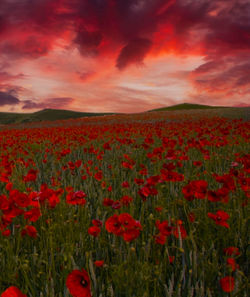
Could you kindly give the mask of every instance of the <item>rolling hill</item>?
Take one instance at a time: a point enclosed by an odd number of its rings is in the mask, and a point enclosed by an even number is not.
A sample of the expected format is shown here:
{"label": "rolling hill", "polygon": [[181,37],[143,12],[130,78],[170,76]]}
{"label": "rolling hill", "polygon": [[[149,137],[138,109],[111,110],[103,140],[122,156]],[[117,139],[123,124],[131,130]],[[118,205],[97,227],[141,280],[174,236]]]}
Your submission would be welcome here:
{"label": "rolling hill", "polygon": [[40,111],[32,113],[16,113],[0,112],[0,124],[4,125],[9,124],[20,124],[32,122],[47,121],[63,120],[75,118],[89,117],[96,116],[110,115],[113,113],[98,113],[78,112],[66,110],[49,109],[45,109]]}
{"label": "rolling hill", "polygon": [[[73,119],[88,117],[95,117],[107,115],[114,115],[118,113],[101,113],[79,112],[67,110],[49,109],[45,109],[37,112],[31,113],[16,113],[0,112],[0,126],[12,124],[18,125],[19,124],[26,124],[34,122],[51,121]],[[190,112],[195,113],[199,112],[204,113],[204,117],[207,114],[205,110],[210,110],[210,114],[232,118],[242,118],[249,121],[250,115],[250,107],[233,107],[213,106],[197,104],[184,103],[166,107],[160,108],[147,111],[139,114],[146,114],[150,112],[164,112],[173,111],[185,114]]]}
{"label": "rolling hill", "polygon": [[204,109],[212,109],[223,108],[227,108],[229,107],[219,106],[213,106],[197,104],[186,103],[182,103],[182,104],[173,105],[173,106],[166,107],[150,110],[147,112],[160,111],[164,111],[179,110],[183,110]]}

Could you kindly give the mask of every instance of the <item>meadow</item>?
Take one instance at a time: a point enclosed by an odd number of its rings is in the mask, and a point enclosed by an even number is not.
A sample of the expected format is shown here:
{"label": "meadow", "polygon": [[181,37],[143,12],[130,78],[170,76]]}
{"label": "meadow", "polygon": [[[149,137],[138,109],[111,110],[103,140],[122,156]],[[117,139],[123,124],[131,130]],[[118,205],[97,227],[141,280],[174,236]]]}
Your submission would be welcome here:
{"label": "meadow", "polygon": [[155,112],[133,115],[116,115],[14,126],[5,126],[0,131],[0,291],[1,297],[91,297],[187,297],[248,296],[249,252],[249,233],[247,228],[250,191],[249,119],[241,119],[239,114],[228,116],[216,109],[212,112],[203,111]]}

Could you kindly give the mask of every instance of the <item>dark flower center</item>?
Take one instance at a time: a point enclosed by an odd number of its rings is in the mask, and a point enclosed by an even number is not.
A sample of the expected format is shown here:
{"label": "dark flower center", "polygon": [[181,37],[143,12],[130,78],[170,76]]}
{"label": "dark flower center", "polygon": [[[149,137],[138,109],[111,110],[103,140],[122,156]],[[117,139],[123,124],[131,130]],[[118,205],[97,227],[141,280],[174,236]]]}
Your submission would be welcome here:
{"label": "dark flower center", "polygon": [[80,282],[81,286],[83,287],[87,287],[88,285],[88,283],[83,277]]}

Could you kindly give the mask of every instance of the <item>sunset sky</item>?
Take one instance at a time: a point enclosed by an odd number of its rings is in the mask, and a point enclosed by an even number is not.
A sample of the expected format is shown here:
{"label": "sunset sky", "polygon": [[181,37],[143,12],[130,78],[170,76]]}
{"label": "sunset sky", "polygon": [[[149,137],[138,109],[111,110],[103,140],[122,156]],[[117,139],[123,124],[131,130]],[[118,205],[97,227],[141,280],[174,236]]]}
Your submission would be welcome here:
{"label": "sunset sky", "polygon": [[250,103],[250,0],[0,0],[0,111],[23,112],[31,112],[46,108],[53,108],[95,112],[139,112],[185,102],[214,105],[235,106],[246,106]]}

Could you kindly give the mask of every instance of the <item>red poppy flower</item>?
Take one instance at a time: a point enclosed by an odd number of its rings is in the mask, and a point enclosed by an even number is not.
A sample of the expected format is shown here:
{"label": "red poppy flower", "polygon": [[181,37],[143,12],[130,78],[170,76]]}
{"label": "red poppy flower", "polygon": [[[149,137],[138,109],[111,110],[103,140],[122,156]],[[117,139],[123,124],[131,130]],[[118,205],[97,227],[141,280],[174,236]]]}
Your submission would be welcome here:
{"label": "red poppy flower", "polygon": [[161,179],[164,181],[174,181],[172,182],[183,181],[184,179],[184,175],[182,174],[180,174],[176,172],[163,169],[161,169]]}
{"label": "red poppy flower", "polygon": [[[221,202],[226,203],[228,203],[229,198],[228,193],[229,195],[229,191],[227,187],[226,189],[224,186],[220,188],[216,191],[217,198],[218,196],[219,198],[221,201]],[[211,199],[210,201],[212,201]],[[209,197],[208,198],[209,200]]]}
{"label": "red poppy flower", "polygon": [[123,213],[118,216],[117,214],[116,214],[109,218],[107,220],[105,224],[106,229],[109,233],[113,233],[118,236],[123,236],[124,240],[129,242],[137,238],[140,234],[140,230],[142,230],[142,227],[139,221],[136,221],[130,214],[126,213]]}
{"label": "red poppy flower", "polygon": [[182,188],[182,192],[184,196],[185,199],[189,201],[191,201],[195,199],[194,192],[194,191],[191,185],[189,184],[188,184]]}
{"label": "red poppy flower", "polygon": [[161,234],[159,234],[155,236],[155,242],[158,244],[164,245],[166,241],[166,236]]}
{"label": "red poppy flower", "polygon": [[122,205],[127,206],[133,201],[133,198],[129,196],[125,195],[127,196],[123,196],[120,200],[120,201]]}
{"label": "red poppy flower", "polygon": [[102,267],[104,264],[104,260],[98,260],[94,262],[95,266],[98,267]]}
{"label": "red poppy flower", "polygon": [[97,226],[92,226],[88,228],[88,232],[90,236],[91,235],[95,237],[97,237],[101,231],[101,229]]}
{"label": "red poppy flower", "polygon": [[195,193],[194,194],[197,199],[203,199],[205,198],[207,193],[207,189],[208,183],[206,181],[202,180],[198,180],[196,181],[192,181],[191,184],[194,189]]}
{"label": "red poppy flower", "polygon": [[109,198],[104,198],[103,201],[103,205],[106,206],[112,206],[115,201]]}
{"label": "red poppy flower", "polygon": [[114,201],[111,206],[113,209],[120,209],[121,208],[121,204],[120,201]]}
{"label": "red poppy flower", "polygon": [[130,229],[134,227],[135,225],[135,221],[131,215],[127,213],[123,213],[119,215],[118,219],[121,224],[122,224],[125,229]]}
{"label": "red poppy flower", "polygon": [[30,225],[26,225],[24,229],[22,230],[21,235],[23,236],[27,235],[33,238],[36,238],[37,236],[37,231],[35,227]]}
{"label": "red poppy flower", "polygon": [[102,172],[103,171],[97,171],[99,172],[95,173],[94,177],[97,181],[101,181],[103,177]]}
{"label": "red poppy flower", "polygon": [[27,295],[23,294],[17,287],[13,286],[10,287],[4,291],[1,295],[1,297],[27,297]]}
{"label": "red poppy flower", "polygon": [[159,206],[157,207],[155,207],[155,209],[157,212],[161,212],[163,209],[163,207]]}
{"label": "red poppy flower", "polygon": [[229,256],[236,255],[240,255],[239,248],[231,246],[232,247],[230,247],[223,249],[224,254]]}
{"label": "red poppy flower", "polygon": [[193,161],[193,165],[199,167],[197,166],[202,166],[202,162],[200,161]]}
{"label": "red poppy flower", "polygon": [[128,162],[123,161],[121,165],[125,168],[130,169],[134,168],[132,167],[135,165]]}
{"label": "red poppy flower", "polygon": [[38,220],[41,215],[40,209],[36,207],[35,207],[30,210],[25,212],[24,214],[24,218],[32,222],[34,222]]}
{"label": "red poppy flower", "polygon": [[68,204],[77,205],[84,205],[86,204],[86,200],[84,199],[86,196],[86,194],[82,191],[76,191],[78,192],[73,192],[69,193],[66,197],[66,201]]}
{"label": "red poppy flower", "polygon": [[34,181],[36,180],[38,171],[33,169],[30,169],[27,174],[27,175],[23,177],[24,182]]}
{"label": "red poppy flower", "polygon": [[0,195],[0,210],[8,210],[10,206],[10,202],[9,201],[5,195]]}
{"label": "red poppy flower", "polygon": [[171,265],[174,261],[175,259],[175,256],[169,256],[169,261]]}
{"label": "red poppy flower", "polygon": [[135,239],[140,235],[140,230],[135,228],[131,228],[133,229],[128,229],[124,231],[122,235],[124,240],[128,242],[130,242]]}
{"label": "red poppy flower", "polygon": [[125,188],[129,188],[130,186],[128,182],[126,181],[125,181],[122,183],[122,187]]}
{"label": "red poppy flower", "polygon": [[7,229],[5,230],[3,230],[2,233],[3,236],[7,237],[11,235],[11,230]]}
{"label": "red poppy flower", "polygon": [[20,207],[24,208],[30,205],[31,200],[29,196],[27,194],[19,192],[18,190],[11,190],[10,193],[10,200],[14,201],[17,206]]}
{"label": "red poppy flower", "polygon": [[93,219],[92,222],[93,225],[98,227],[102,227],[103,224],[101,220],[97,219]]}
{"label": "red poppy flower", "polygon": [[220,280],[220,284],[223,291],[228,293],[233,291],[234,289],[234,278],[230,276],[227,276],[225,277]]}
{"label": "red poppy flower", "polygon": [[70,293],[73,297],[91,297],[90,284],[90,280],[87,271],[86,272],[83,268],[80,272],[80,270],[74,270],[67,276],[66,285]]}
{"label": "red poppy flower", "polygon": [[158,229],[161,235],[165,236],[169,236],[170,235],[172,231],[172,227],[168,225],[168,221],[166,220],[162,222],[161,223],[158,219],[156,222],[156,226]]}
{"label": "red poppy flower", "polygon": [[185,239],[187,237],[187,233],[183,225],[178,225],[178,226],[173,228],[172,233],[176,238],[179,238],[180,235],[182,239]]}
{"label": "red poppy flower", "polygon": [[234,258],[228,258],[227,261],[227,265],[231,267],[232,271],[234,271],[239,268],[239,266],[236,262]]}
{"label": "red poppy flower", "polygon": [[121,235],[122,233],[121,224],[118,219],[118,215],[116,214],[114,215],[107,219],[107,220],[105,224],[106,229],[109,233],[113,233],[117,235]]}
{"label": "red poppy flower", "polygon": [[48,199],[48,203],[50,208],[55,208],[55,207],[60,201],[59,197],[55,194],[52,194]]}
{"label": "red poppy flower", "polygon": [[217,214],[209,213],[207,214],[209,218],[213,219],[217,225],[219,225],[223,226],[227,228],[229,228],[229,224],[226,222],[229,218],[229,215],[225,212],[221,210],[219,210],[215,213]]}

